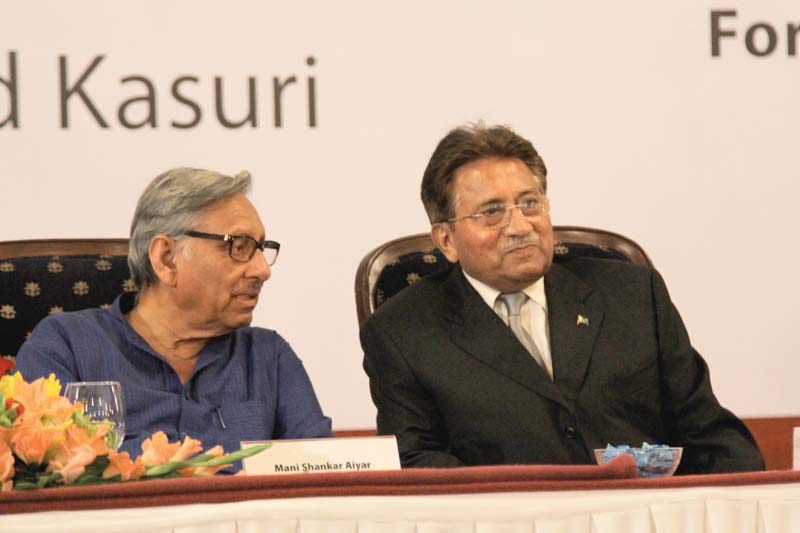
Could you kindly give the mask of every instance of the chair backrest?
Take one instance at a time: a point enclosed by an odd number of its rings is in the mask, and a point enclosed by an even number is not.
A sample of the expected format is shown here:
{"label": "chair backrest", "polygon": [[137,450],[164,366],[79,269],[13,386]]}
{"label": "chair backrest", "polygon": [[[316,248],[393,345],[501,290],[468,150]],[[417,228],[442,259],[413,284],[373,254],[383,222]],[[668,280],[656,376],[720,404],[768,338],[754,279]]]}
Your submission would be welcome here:
{"label": "chair backrest", "polygon": [[121,292],[136,290],[127,265],[128,239],[57,239],[0,242],[0,355],[13,357],[36,324],[45,317],[51,314],[88,308],[109,306]]}
{"label": "chair backrest", "polygon": [[[363,258],[356,273],[355,290],[357,313],[359,325],[365,320],[386,300],[404,288],[424,277],[453,266],[434,245],[428,232],[399,238],[388,242],[374,249]],[[605,230],[568,226],[554,226],[554,261],[561,261],[570,257],[594,257],[621,260],[652,267],[652,263],[642,247],[629,238]]]}

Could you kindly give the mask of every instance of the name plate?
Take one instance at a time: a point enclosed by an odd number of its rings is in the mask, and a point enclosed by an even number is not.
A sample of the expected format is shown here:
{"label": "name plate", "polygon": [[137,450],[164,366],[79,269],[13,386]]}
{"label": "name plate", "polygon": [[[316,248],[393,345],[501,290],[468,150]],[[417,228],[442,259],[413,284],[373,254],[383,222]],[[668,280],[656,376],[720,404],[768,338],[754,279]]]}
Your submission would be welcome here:
{"label": "name plate", "polygon": [[793,470],[800,470],[800,427],[795,427],[793,431]]}
{"label": "name plate", "polygon": [[242,448],[268,442],[273,445],[266,450],[243,460],[244,471],[251,475],[263,475],[332,472],[386,470],[400,470],[400,464],[397,444],[395,436],[379,436],[375,437],[360,437],[259,441],[246,441],[241,443]]}

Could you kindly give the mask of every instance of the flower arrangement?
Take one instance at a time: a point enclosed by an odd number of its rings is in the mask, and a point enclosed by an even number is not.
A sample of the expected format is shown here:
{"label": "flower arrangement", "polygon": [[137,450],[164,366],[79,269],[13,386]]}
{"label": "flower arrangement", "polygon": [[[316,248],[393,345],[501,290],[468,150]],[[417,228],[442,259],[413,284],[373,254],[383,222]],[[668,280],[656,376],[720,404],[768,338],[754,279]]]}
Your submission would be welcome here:
{"label": "flower arrangement", "polygon": [[263,451],[269,444],[255,446],[226,455],[220,445],[203,452],[200,441],[187,436],[183,442],[170,443],[163,432],[158,432],[142,443],[142,455],[131,461],[129,453],[115,451],[118,438],[111,421],[93,421],[83,414],[83,406],[80,402],[72,403],[60,395],[61,385],[52,373],[48,379],[40,378],[28,384],[18,372],[0,377],[0,487],[3,491],[29,489],[65,485],[80,485],[148,479],[212,475],[229,464]]}

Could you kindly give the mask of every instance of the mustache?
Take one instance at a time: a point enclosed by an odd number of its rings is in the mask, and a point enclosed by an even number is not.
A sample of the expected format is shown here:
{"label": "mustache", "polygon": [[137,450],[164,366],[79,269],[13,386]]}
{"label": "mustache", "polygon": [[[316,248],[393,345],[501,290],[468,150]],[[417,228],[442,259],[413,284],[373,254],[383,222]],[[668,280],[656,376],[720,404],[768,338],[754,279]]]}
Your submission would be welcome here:
{"label": "mustache", "polygon": [[509,236],[502,246],[502,252],[506,252],[522,246],[531,245],[539,246],[541,241],[538,235],[534,232],[524,236]]}
{"label": "mustache", "polygon": [[239,290],[254,291],[260,291],[264,283],[258,279],[251,279],[253,280],[248,280],[244,282],[239,286]]}

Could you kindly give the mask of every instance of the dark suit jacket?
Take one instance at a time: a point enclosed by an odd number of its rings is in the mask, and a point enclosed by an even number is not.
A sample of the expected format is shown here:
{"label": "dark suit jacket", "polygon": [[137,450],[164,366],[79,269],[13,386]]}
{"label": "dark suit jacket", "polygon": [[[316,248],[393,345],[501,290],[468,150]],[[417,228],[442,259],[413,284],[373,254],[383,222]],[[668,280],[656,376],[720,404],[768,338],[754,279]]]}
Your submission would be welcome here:
{"label": "dark suit jacket", "polygon": [[573,259],[553,266],[545,278],[554,381],[540,368],[510,330],[469,284],[459,267],[423,280],[392,297],[362,326],[361,337],[373,400],[378,410],[378,433],[397,435],[402,464],[406,467],[544,463],[549,464],[594,463],[592,450],[610,444],[640,446],[643,441],[684,447],[679,473],[727,472],[764,469],[763,459],[750,433],[738,418],[720,406],[711,389],[707,364],[690,344],[686,330],[658,272],[619,261],[590,259]]}

